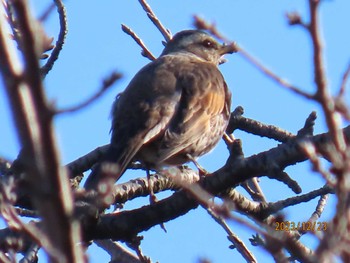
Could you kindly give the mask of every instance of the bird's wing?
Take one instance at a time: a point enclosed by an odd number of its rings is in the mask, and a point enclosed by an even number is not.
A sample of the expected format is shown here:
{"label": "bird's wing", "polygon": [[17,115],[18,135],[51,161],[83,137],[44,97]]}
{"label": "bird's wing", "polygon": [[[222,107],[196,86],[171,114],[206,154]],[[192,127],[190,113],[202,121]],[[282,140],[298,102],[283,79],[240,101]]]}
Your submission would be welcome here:
{"label": "bird's wing", "polygon": [[203,135],[213,133],[213,137],[218,136],[214,134],[215,124],[217,118],[222,118],[221,122],[225,125],[230,113],[231,95],[223,78],[217,67],[208,63],[192,63],[180,73],[177,80],[177,84],[181,90],[181,97],[175,113],[169,124],[164,136],[163,143],[161,147],[159,156],[162,156],[161,162],[183,151],[192,144],[198,141]]}
{"label": "bird's wing", "polygon": [[112,126],[111,130],[112,136],[110,149],[105,161],[116,162],[120,167],[120,173],[122,174],[131,160],[143,145],[164,131],[175,112],[181,96],[181,91],[177,86],[177,80],[173,69],[168,67],[174,67],[174,63],[167,63],[167,58],[161,58],[147,65],[137,73],[126,89],[116,101],[112,110]]}

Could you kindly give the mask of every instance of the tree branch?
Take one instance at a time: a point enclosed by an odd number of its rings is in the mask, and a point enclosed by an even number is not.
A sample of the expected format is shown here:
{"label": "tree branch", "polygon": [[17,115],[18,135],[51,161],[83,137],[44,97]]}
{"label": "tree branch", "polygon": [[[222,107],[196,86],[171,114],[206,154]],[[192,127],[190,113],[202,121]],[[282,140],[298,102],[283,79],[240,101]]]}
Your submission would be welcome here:
{"label": "tree branch", "polygon": [[169,29],[166,29],[162,24],[155,14],[146,0],[139,0],[139,2],[149,18],[156,27],[161,33],[166,41],[167,43],[172,37],[172,36]]}
{"label": "tree branch", "polygon": [[[282,169],[286,167],[306,160],[307,158],[302,148],[302,143],[306,140],[310,140],[319,150],[326,151],[331,142],[331,136],[328,134],[322,134],[307,138],[300,139],[283,144],[269,150],[235,162],[229,162],[210,176],[204,178],[199,182],[203,189],[213,194],[221,193],[230,187],[235,187],[240,183],[250,178],[264,174],[268,172],[272,163]],[[151,206],[147,206],[131,211],[125,211],[115,214],[102,215],[94,226],[88,225],[84,226],[85,239],[99,239],[112,238],[118,240],[123,240],[128,239],[133,236],[142,231],[146,231],[153,226],[160,224],[180,216],[197,207],[198,203],[188,195],[186,191],[180,191],[173,194],[172,196],[162,200]],[[343,130],[345,135],[348,140],[350,139],[350,126]]]}
{"label": "tree branch", "polygon": [[123,32],[124,32],[128,35],[132,37],[135,42],[142,48],[141,55],[151,60],[152,61],[156,59],[156,58],[152,53],[146,46],[140,37],[138,37],[136,33],[129,27],[123,24],[122,23],[122,28]]}
{"label": "tree branch", "polygon": [[41,68],[41,72],[42,76],[46,76],[51,69],[52,69],[54,64],[58,58],[61,51],[63,47],[67,33],[68,33],[67,20],[67,16],[65,7],[62,1],[60,0],[54,0],[55,6],[56,4],[58,15],[59,13],[60,30],[56,44],[53,50],[52,51],[50,56],[45,65]]}
{"label": "tree branch", "polygon": [[[49,242],[46,246],[50,259],[57,262],[59,256],[61,262],[75,262],[80,259],[83,263],[82,250],[77,249],[76,243],[80,240],[80,230],[78,222],[72,221],[72,197],[67,176],[60,166],[54,136],[52,130],[52,117],[46,103],[38,61],[40,49],[40,42],[43,37],[39,31],[35,31],[37,21],[32,18],[27,7],[26,1],[16,0],[12,2],[18,28],[21,34],[21,50],[23,54],[24,68],[20,63],[19,59],[14,50],[13,44],[6,34],[6,21],[0,15],[0,68],[2,72],[5,86],[10,103],[20,143],[23,149],[23,159],[21,160],[27,174],[27,186],[35,205],[43,219],[43,226]],[[53,246],[56,252],[50,250]]]}

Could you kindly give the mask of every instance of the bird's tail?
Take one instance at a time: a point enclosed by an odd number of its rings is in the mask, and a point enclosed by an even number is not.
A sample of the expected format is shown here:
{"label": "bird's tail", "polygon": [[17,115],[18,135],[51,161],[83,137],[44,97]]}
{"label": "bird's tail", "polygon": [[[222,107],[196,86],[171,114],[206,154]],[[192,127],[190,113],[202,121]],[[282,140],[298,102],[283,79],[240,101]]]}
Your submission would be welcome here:
{"label": "bird's tail", "polygon": [[92,169],[92,171],[88,177],[83,187],[88,190],[98,190],[98,186],[104,184],[114,184],[121,177],[134,156],[136,152],[135,149],[132,151],[124,151],[118,148],[119,147],[110,146],[108,150],[102,159],[100,163],[96,164]]}

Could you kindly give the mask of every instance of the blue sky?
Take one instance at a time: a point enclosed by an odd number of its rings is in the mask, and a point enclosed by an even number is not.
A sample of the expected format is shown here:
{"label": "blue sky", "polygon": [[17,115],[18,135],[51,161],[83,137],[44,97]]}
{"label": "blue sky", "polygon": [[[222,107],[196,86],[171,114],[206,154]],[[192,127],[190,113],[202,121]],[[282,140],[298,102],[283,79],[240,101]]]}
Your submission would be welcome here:
{"label": "blue sky", "polygon": [[[59,143],[63,163],[68,163],[95,148],[109,142],[110,121],[109,116],[110,108],[116,94],[122,91],[136,72],[149,61],[140,55],[140,49],[132,39],[120,30],[120,24],[124,23],[132,28],[139,35],[154,54],[159,55],[162,49],[162,36],[149,20],[136,0],[122,1],[107,0],[97,4],[96,1],[66,1],[68,16],[68,33],[65,45],[59,59],[44,82],[49,99],[60,108],[75,105],[88,98],[100,87],[101,80],[114,70],[121,72],[124,77],[99,100],[78,112],[59,116],[55,120],[56,135]],[[188,0],[170,1],[150,0],[149,3],[162,22],[174,33],[181,30],[191,28],[194,14],[216,23],[221,32],[245,48],[281,76],[307,91],[314,91],[311,59],[312,55],[309,36],[299,27],[289,27],[285,17],[286,12],[296,11],[308,20],[306,0],[265,1],[247,0]],[[220,67],[233,95],[232,109],[239,105],[244,107],[246,116],[268,124],[272,124],[295,133],[302,127],[306,118],[311,111],[316,110],[318,114],[315,130],[317,133],[326,131],[321,110],[319,106],[296,95],[273,83],[238,55],[234,54],[226,57],[229,61]],[[144,234],[142,245],[145,254],[160,262],[196,262],[199,257],[206,257],[214,262],[243,262],[243,258],[234,250],[228,249],[229,243],[224,232],[201,207],[165,225],[169,233],[164,233],[158,225]],[[349,62],[350,54],[350,36],[346,27],[350,24],[349,10],[350,4],[348,0],[324,1],[321,10],[326,65],[329,86],[334,94],[338,90],[342,74]],[[0,87],[0,116],[2,123],[0,146],[0,155],[12,159],[16,157],[19,147],[1,82]],[[308,163],[286,169],[291,176],[301,184],[304,192],[320,187],[324,182],[317,173],[312,172]],[[239,132],[234,135],[242,140],[244,153],[248,156],[271,148],[278,144],[274,141]],[[280,183],[263,178],[261,183],[269,201],[274,201],[293,196],[292,191]],[[207,169],[213,171],[224,164],[229,154],[222,142],[214,151],[198,161]],[[261,262],[272,262],[272,258],[259,248],[251,248],[248,239],[254,232],[239,224],[230,223],[234,232],[239,235]],[[287,219],[297,221],[308,220],[318,200],[286,210]],[[55,11],[44,24],[49,35],[56,37],[58,30],[58,20]],[[91,248],[90,255],[92,262],[108,262],[108,255],[102,251]],[[31,0],[35,14],[40,15],[51,2]],[[331,199],[321,220],[330,219],[334,206],[334,200]],[[141,206],[148,201],[138,200],[126,208]],[[316,242],[313,238],[303,238],[312,248]],[[121,178],[125,181],[136,175],[134,173]],[[145,176],[142,172],[136,176]]]}

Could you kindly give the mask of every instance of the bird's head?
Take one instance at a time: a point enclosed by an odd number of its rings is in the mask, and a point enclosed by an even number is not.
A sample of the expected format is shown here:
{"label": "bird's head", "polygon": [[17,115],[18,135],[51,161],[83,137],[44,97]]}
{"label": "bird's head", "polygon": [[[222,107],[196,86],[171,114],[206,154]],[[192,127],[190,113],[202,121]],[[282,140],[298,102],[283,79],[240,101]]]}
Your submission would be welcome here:
{"label": "bird's head", "polygon": [[227,45],[218,43],[212,36],[205,32],[201,30],[185,30],[177,33],[166,45],[161,55],[161,56],[180,52],[184,52],[194,54],[200,58],[212,63],[216,65],[220,64],[224,62],[223,55],[235,52],[235,49],[233,45]]}

